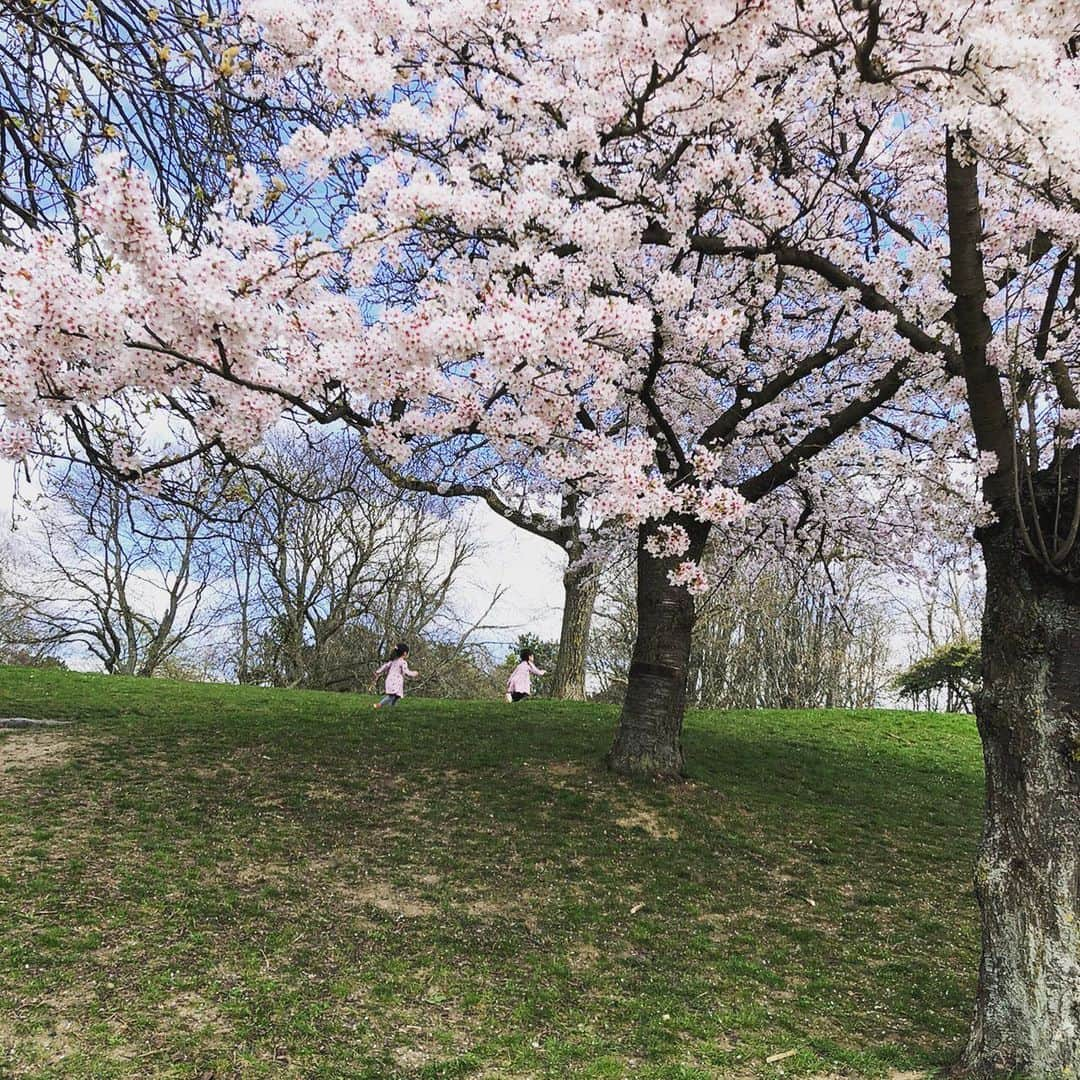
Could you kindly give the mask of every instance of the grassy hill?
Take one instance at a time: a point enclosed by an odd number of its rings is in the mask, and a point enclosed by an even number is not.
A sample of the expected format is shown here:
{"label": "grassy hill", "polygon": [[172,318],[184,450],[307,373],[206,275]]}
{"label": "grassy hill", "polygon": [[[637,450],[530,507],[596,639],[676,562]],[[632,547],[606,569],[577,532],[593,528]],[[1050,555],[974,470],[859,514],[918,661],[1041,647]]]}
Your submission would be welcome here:
{"label": "grassy hill", "polygon": [[66,727],[0,732],[0,1076],[42,1077],[532,1078],[884,1075],[946,1064],[964,1035],[977,960],[976,909],[969,884],[981,801],[980,755],[971,718],[881,711],[698,713],[685,732],[690,780],[673,788],[636,785],[614,778],[601,765],[617,712],[595,705],[468,703],[407,699],[393,712],[372,712],[370,698],[189,684],[0,668],[0,716],[70,718]]}

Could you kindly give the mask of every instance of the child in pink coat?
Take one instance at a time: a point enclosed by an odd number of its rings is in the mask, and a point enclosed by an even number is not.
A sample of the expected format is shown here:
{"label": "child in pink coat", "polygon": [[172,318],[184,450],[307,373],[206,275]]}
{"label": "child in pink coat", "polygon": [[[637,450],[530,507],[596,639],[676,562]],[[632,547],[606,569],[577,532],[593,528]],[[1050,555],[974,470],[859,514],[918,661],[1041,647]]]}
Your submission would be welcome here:
{"label": "child in pink coat", "polygon": [[401,643],[395,648],[392,658],[375,671],[372,681],[372,687],[375,686],[378,676],[385,673],[385,692],[380,701],[373,706],[376,710],[383,707],[393,707],[404,694],[404,677],[414,678],[419,674],[408,667],[407,660],[409,649],[405,643]]}
{"label": "child in pink coat", "polygon": [[507,683],[507,700],[514,702],[530,697],[531,691],[531,675],[541,676],[547,673],[543,670],[538,668],[534,663],[534,652],[529,649],[522,649],[520,653],[521,662],[514,669]]}

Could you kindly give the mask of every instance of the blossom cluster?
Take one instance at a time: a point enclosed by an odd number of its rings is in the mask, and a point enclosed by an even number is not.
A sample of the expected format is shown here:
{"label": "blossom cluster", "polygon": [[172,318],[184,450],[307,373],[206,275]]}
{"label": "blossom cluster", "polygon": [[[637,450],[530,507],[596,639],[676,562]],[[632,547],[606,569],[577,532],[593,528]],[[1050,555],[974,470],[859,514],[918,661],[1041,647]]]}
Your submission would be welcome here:
{"label": "blossom cluster", "polygon": [[[806,0],[794,27],[786,4],[741,0],[603,5],[574,0],[246,0],[243,9],[261,61],[249,92],[287,96],[296,72],[314,72],[343,119],[335,128],[299,127],[268,168],[241,163],[231,173],[232,193],[197,252],[177,248],[145,179],[115,154],[102,157],[81,209],[101,257],[76,263],[64,237],[44,235],[0,254],[0,454],[26,453],[34,426],[76,402],[101,402],[131,391],[178,406],[199,440],[244,450],[289,410],[353,426],[375,452],[405,468],[421,448],[453,443],[514,472],[577,488],[596,519],[649,528],[677,513],[720,528],[820,458],[836,476],[912,469],[881,433],[911,430],[932,459],[956,436],[955,331],[941,167],[947,131],[964,129],[969,152],[996,162],[1008,145],[1009,168],[986,170],[985,258],[991,279],[1004,283],[987,307],[994,325],[1017,325],[989,349],[1004,373],[1026,362],[1030,376],[1075,364],[1075,335],[1064,300],[1051,310],[1046,355],[1032,362],[1039,299],[1051,290],[1053,259],[1080,244],[1080,144],[1072,134],[1080,93],[1067,5],[1046,0],[1010,0],[960,9],[945,0],[899,0],[880,9],[870,55],[867,6]],[[347,207],[346,221],[325,236],[263,224],[259,215],[282,176],[298,173],[316,197]],[[680,558],[685,537],[668,522],[650,533],[653,554]],[[705,570],[684,561],[672,580],[700,592]],[[888,400],[897,415],[872,436],[866,418]],[[1045,260],[1030,257],[1036,238],[1051,235],[1057,247]],[[829,484],[807,481],[817,498],[829,501]],[[835,496],[838,520],[851,508]]]}
{"label": "blossom cluster", "polygon": [[645,542],[645,549],[656,558],[668,558],[681,556],[690,548],[690,538],[685,528],[679,525],[661,524],[649,535]]}
{"label": "blossom cluster", "polygon": [[693,596],[702,595],[708,591],[710,587],[709,575],[701,564],[693,561],[684,561],[668,573],[668,579],[671,585],[683,587]]}

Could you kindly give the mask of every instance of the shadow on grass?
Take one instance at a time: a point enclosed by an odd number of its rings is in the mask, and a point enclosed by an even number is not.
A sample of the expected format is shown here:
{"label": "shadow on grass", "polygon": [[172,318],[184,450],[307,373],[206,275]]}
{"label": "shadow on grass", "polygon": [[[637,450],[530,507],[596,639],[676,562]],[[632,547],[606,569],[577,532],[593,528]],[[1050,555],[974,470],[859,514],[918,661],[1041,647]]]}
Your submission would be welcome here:
{"label": "shadow on grass", "polygon": [[369,701],[349,697],[0,670],[0,711],[80,718],[64,760],[32,770],[5,770],[1,737],[0,1013],[22,1019],[0,1025],[0,1041],[29,1063],[19,1075],[334,1076],[638,1076],[680,1078],[776,1073],[764,1058],[792,1047],[788,1075],[844,1070],[861,1076],[945,1062],[963,1033],[976,960],[975,911],[968,886],[980,797],[977,741],[969,719],[884,712],[695,713],[686,727],[689,780],[675,786],[629,783],[602,768],[617,711],[592,705],[459,703],[407,699],[393,712],[372,713]]}

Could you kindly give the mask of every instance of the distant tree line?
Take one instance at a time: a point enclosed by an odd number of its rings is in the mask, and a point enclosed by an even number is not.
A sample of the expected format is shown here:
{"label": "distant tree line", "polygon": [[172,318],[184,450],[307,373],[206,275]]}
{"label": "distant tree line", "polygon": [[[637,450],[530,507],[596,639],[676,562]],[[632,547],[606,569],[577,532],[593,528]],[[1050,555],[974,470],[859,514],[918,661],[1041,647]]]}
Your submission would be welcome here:
{"label": "distant tree line", "polygon": [[[57,663],[74,650],[90,655],[106,672],[232,681],[281,687],[361,691],[397,640],[409,641],[413,665],[422,673],[414,692],[441,697],[478,698],[498,696],[521,648],[529,647],[548,674],[534,681],[534,696],[558,696],[559,644],[522,632],[512,648],[486,643],[486,621],[501,594],[492,592],[469,617],[455,607],[456,586],[480,554],[461,501],[397,488],[362,454],[347,433],[318,434],[301,429],[277,433],[245,464],[193,462],[171,473],[167,486],[138,487],[78,463],[44,467],[38,531],[0,549],[0,663]],[[945,571],[900,597],[882,595],[880,570],[853,555],[808,548],[778,554],[765,547],[724,567],[719,547],[709,553],[719,583],[697,604],[688,685],[689,703],[702,708],[869,707],[891,693],[924,708],[971,709],[980,658],[966,631],[977,619],[978,592],[952,552]],[[617,703],[623,694],[637,627],[634,577],[628,554],[613,551],[599,576],[597,610],[587,648],[588,696]],[[898,624],[911,643],[910,666],[899,671],[891,651]]]}
{"label": "distant tree line", "polygon": [[172,475],[169,490],[128,485],[79,463],[42,469],[41,507],[32,532],[0,562],[0,659],[30,661],[75,650],[90,654],[107,673],[217,678],[275,686],[354,690],[366,686],[374,669],[398,639],[411,642],[413,663],[423,671],[417,692],[449,696],[490,696],[497,692],[491,657],[476,639],[498,595],[486,597],[477,618],[454,610],[454,585],[479,552],[466,516],[445,500],[394,490],[344,436],[274,435],[248,467],[191,465]]}

